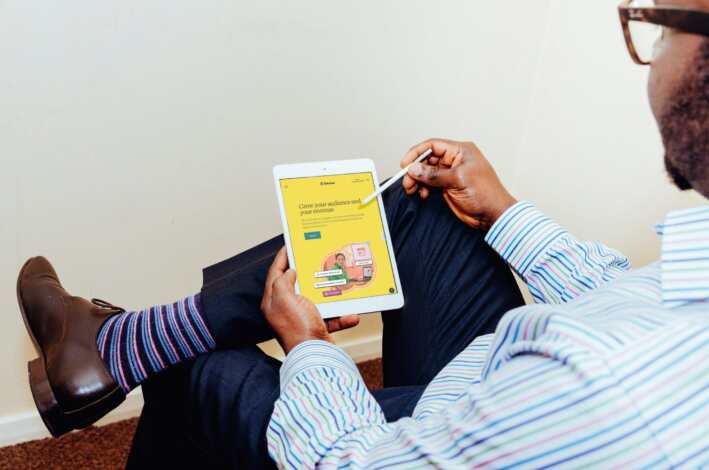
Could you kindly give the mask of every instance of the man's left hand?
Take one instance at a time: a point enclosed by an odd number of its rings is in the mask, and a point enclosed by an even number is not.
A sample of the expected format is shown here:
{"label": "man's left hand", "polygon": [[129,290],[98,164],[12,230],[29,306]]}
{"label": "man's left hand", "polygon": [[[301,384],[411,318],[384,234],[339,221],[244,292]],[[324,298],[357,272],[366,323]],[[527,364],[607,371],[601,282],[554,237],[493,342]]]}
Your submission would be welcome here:
{"label": "man's left hand", "polygon": [[324,321],[316,307],[311,301],[295,293],[296,272],[292,269],[288,269],[288,261],[285,247],[283,247],[276,256],[268,272],[261,307],[266,319],[274,330],[281,346],[287,354],[300,343],[310,340],[321,340],[333,342],[329,333],[356,326],[359,322],[359,316],[351,315]]}

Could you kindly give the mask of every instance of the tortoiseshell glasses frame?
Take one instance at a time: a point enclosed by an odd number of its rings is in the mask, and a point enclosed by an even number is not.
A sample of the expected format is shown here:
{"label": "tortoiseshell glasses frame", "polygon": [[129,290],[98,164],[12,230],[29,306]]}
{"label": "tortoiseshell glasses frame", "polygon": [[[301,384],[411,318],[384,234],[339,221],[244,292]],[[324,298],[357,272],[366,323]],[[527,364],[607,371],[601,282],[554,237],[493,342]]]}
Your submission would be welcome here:
{"label": "tortoiseshell glasses frame", "polygon": [[636,21],[653,24],[688,33],[709,36],[709,12],[690,9],[677,6],[662,5],[658,6],[632,6],[633,0],[624,0],[618,7],[619,14],[625,40],[629,53],[634,62],[640,65],[649,65],[651,61],[643,60],[638,53],[633,41],[629,25],[631,21]]}

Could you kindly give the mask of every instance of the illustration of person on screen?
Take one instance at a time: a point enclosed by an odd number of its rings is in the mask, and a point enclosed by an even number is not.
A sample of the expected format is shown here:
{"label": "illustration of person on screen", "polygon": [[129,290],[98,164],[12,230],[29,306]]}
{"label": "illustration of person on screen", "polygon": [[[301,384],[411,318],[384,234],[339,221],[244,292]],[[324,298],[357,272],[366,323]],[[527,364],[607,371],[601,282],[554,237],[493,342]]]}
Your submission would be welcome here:
{"label": "illustration of person on screen", "polygon": [[337,253],[335,256],[335,261],[330,268],[332,270],[341,270],[341,274],[333,275],[328,277],[329,280],[337,280],[344,279],[348,284],[350,281],[346,267],[346,256],[342,253]]}

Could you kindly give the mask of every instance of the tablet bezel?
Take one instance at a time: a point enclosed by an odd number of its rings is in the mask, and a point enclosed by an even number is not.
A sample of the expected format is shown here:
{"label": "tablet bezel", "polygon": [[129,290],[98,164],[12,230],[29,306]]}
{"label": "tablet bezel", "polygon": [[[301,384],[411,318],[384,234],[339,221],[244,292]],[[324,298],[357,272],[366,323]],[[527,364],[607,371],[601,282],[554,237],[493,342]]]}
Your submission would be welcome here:
{"label": "tablet bezel", "polygon": [[[351,173],[361,173],[370,172],[376,187],[378,179],[374,162],[370,159],[355,159],[349,160],[314,162],[278,165],[273,168],[273,173],[279,207],[279,211],[284,232],[284,238],[288,254],[289,266],[297,271],[291,244],[290,235],[280,183],[281,179],[337,175]],[[401,308],[404,304],[404,299],[385,212],[381,195],[377,195],[377,200],[379,204],[380,214],[384,229],[385,237],[397,289],[397,293],[364,298],[320,303],[315,304],[323,318],[332,318],[350,314],[370,313]],[[300,293],[298,281],[296,281],[296,292]]]}

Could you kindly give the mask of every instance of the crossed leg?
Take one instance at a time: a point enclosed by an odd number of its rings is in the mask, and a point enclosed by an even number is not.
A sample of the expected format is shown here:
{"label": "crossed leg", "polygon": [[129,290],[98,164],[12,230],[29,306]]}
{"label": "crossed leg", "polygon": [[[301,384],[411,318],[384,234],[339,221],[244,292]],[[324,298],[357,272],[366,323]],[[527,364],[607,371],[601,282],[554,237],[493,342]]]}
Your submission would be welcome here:
{"label": "crossed leg", "polygon": [[[280,236],[205,270],[202,297],[206,320],[219,349],[154,377],[143,385],[145,405],[127,466],[134,468],[150,465],[198,465],[203,468],[225,467],[267,468],[273,466],[266,451],[265,432],[279,389],[279,361],[266,356],[253,344],[274,337],[260,311],[259,306],[268,267],[283,242]],[[436,374],[477,336],[494,331],[499,319],[505,312],[522,304],[523,300],[511,273],[502,259],[485,244],[482,233],[471,229],[454,217],[438,191],[434,191],[426,201],[407,197],[399,186],[385,193],[384,202],[406,302],[402,309],[384,313],[383,359],[385,389],[373,392],[389,421],[410,415],[424,388]]]}

